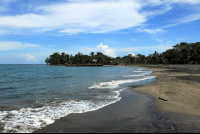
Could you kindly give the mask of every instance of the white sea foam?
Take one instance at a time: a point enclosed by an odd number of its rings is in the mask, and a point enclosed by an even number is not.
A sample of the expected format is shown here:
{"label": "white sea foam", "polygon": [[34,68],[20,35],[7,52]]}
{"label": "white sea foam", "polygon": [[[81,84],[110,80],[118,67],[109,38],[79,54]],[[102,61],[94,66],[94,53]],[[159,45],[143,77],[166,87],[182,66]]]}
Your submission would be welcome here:
{"label": "white sea foam", "polygon": [[132,71],[135,72],[145,72],[143,71]]}
{"label": "white sea foam", "polygon": [[136,77],[149,75],[153,72],[151,71],[149,72],[147,72],[134,75],[122,76],[125,77]]}
{"label": "white sea foam", "polygon": [[122,76],[125,77],[134,77],[145,76],[145,74],[141,74],[139,75],[134,75]]}
{"label": "white sea foam", "polygon": [[124,89],[120,89],[117,91],[112,91],[111,95],[112,94],[113,95],[101,96],[96,96],[93,98],[98,99],[106,99],[107,101],[107,99],[111,100],[115,99],[114,100],[119,98],[117,97],[121,94],[119,93],[125,89],[127,88],[122,88]]}
{"label": "white sea foam", "polygon": [[129,83],[143,80],[155,78],[155,76],[144,76],[146,77],[136,79],[132,79],[122,80],[113,80],[109,82],[99,82],[93,83],[93,85],[87,88],[90,89],[98,89],[113,88],[118,88],[120,84],[127,83]]}
{"label": "white sea foam", "polygon": [[135,69],[138,70],[144,70],[142,69]]}
{"label": "white sea foam", "polygon": [[2,124],[4,124],[4,133],[13,132],[22,133],[27,132],[25,133],[30,133],[41,128],[53,123],[55,120],[65,116],[71,113],[82,113],[96,110],[120,100],[122,98],[118,96],[121,94],[119,92],[123,91],[125,89],[122,89],[118,91],[113,91],[113,92],[112,96],[108,96],[106,97],[100,96],[93,100],[84,100],[78,101],[74,100],[58,103],[57,104],[56,99],[53,103],[45,105],[44,107],[38,108],[23,108],[19,111],[15,110],[11,111],[0,111],[0,119]]}

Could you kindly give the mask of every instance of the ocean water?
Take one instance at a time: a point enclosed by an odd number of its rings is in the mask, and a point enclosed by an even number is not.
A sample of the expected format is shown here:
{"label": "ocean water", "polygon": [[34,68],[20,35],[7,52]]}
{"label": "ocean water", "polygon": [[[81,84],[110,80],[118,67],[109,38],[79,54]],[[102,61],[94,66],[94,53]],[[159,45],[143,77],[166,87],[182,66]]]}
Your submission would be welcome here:
{"label": "ocean water", "polygon": [[142,68],[131,67],[115,66],[93,67],[70,67],[60,66],[38,65],[0,65],[0,132],[32,132],[53,123],[57,119],[66,116],[71,113],[82,113],[96,110],[121,100],[121,97],[119,96],[121,91],[125,90],[131,86],[143,86],[151,82],[156,80],[155,76],[149,76],[153,71]]}

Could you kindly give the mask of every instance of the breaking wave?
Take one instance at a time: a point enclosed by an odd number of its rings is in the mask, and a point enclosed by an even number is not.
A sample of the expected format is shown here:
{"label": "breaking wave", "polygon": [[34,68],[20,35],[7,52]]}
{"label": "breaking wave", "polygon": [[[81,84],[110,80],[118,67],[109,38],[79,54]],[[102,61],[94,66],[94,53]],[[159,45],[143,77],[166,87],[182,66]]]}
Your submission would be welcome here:
{"label": "breaking wave", "polygon": [[143,78],[134,79],[120,80],[113,80],[109,82],[97,82],[93,83],[93,85],[87,88],[90,89],[96,89],[111,88],[118,88],[120,84],[129,83],[135,82],[138,81],[150,79],[155,78],[155,76],[146,76]]}
{"label": "breaking wave", "polygon": [[[123,76],[123,77],[139,77],[139,76],[147,76],[147,75],[150,75],[152,73],[152,71],[136,71],[136,72],[140,72],[139,74],[129,75],[128,76]],[[135,71],[134,71],[135,72]]]}
{"label": "breaking wave", "polygon": [[[121,91],[125,90],[128,87],[120,87],[121,84],[138,82],[155,78],[155,76],[145,76],[152,73],[152,71],[150,71],[142,69],[136,69],[137,74],[125,76],[123,77],[137,77],[139,78],[129,79],[114,80],[103,82],[95,82],[91,83],[91,87],[90,85],[87,90],[91,89],[97,91],[98,91],[98,93],[90,98],[91,99],[82,99],[67,100],[60,98],[54,99],[50,102],[46,103],[46,104],[39,107],[30,107],[22,108],[18,110],[6,111],[0,111],[0,117],[1,123],[0,125],[4,127],[3,128],[2,132],[5,133],[13,132],[22,133],[27,132],[25,133],[30,133],[35,131],[55,122],[55,120],[60,118],[66,116],[71,113],[82,113],[96,110],[116,102],[120,100],[122,98],[120,97],[119,96]],[[138,77],[138,76],[142,76],[143,77]]]}
{"label": "breaking wave", "polygon": [[115,91],[115,96],[109,96],[105,97],[101,96],[97,96],[96,99],[90,100],[73,100],[62,102],[58,100],[46,105],[40,108],[23,108],[19,110],[5,111],[0,112],[0,117],[1,123],[5,124],[4,125],[4,129],[3,132],[6,133],[13,132],[22,133],[26,132],[27,133],[35,132],[34,131],[53,123],[54,123],[55,119],[58,119],[67,115],[71,113],[82,113],[96,110],[120,100],[122,98],[120,97],[119,96],[119,92],[125,90],[123,89],[119,91]]}

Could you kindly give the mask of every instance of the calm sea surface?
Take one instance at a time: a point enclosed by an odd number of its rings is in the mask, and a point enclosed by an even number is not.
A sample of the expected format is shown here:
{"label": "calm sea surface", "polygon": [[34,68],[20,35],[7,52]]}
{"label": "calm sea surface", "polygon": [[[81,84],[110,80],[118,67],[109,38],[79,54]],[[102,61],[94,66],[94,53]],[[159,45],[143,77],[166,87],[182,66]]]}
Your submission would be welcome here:
{"label": "calm sea surface", "polygon": [[0,132],[32,132],[49,124],[52,124],[55,120],[72,113],[80,113],[97,110],[98,109],[121,100],[119,96],[121,91],[126,90],[130,86],[143,86],[157,79],[153,76],[149,76],[152,72],[149,70],[141,68],[113,66],[99,67],[70,67],[60,66],[38,65],[0,65]]}

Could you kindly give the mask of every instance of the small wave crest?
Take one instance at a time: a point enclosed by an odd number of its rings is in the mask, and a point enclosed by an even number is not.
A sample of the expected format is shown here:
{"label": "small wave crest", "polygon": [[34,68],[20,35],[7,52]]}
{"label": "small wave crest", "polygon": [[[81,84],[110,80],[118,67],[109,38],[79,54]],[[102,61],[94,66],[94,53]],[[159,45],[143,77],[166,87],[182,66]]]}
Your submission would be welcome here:
{"label": "small wave crest", "polygon": [[122,80],[113,80],[109,82],[99,82],[93,83],[93,85],[87,88],[90,89],[97,89],[112,88],[118,88],[120,84],[129,83],[143,80],[155,78],[155,76],[144,76],[146,77],[136,79],[132,79]]}
{"label": "small wave crest", "polygon": [[143,71],[132,71],[135,72],[145,72]]}
{"label": "small wave crest", "polygon": [[140,69],[135,69],[138,70],[144,70],[142,68]]}
{"label": "small wave crest", "polygon": [[[128,76],[123,76],[123,77],[139,77],[139,76],[147,76],[147,75],[150,75],[152,73],[152,71],[145,71],[145,72],[144,71],[140,71],[140,74],[128,75]],[[144,72],[144,73],[141,73],[141,72]]]}

